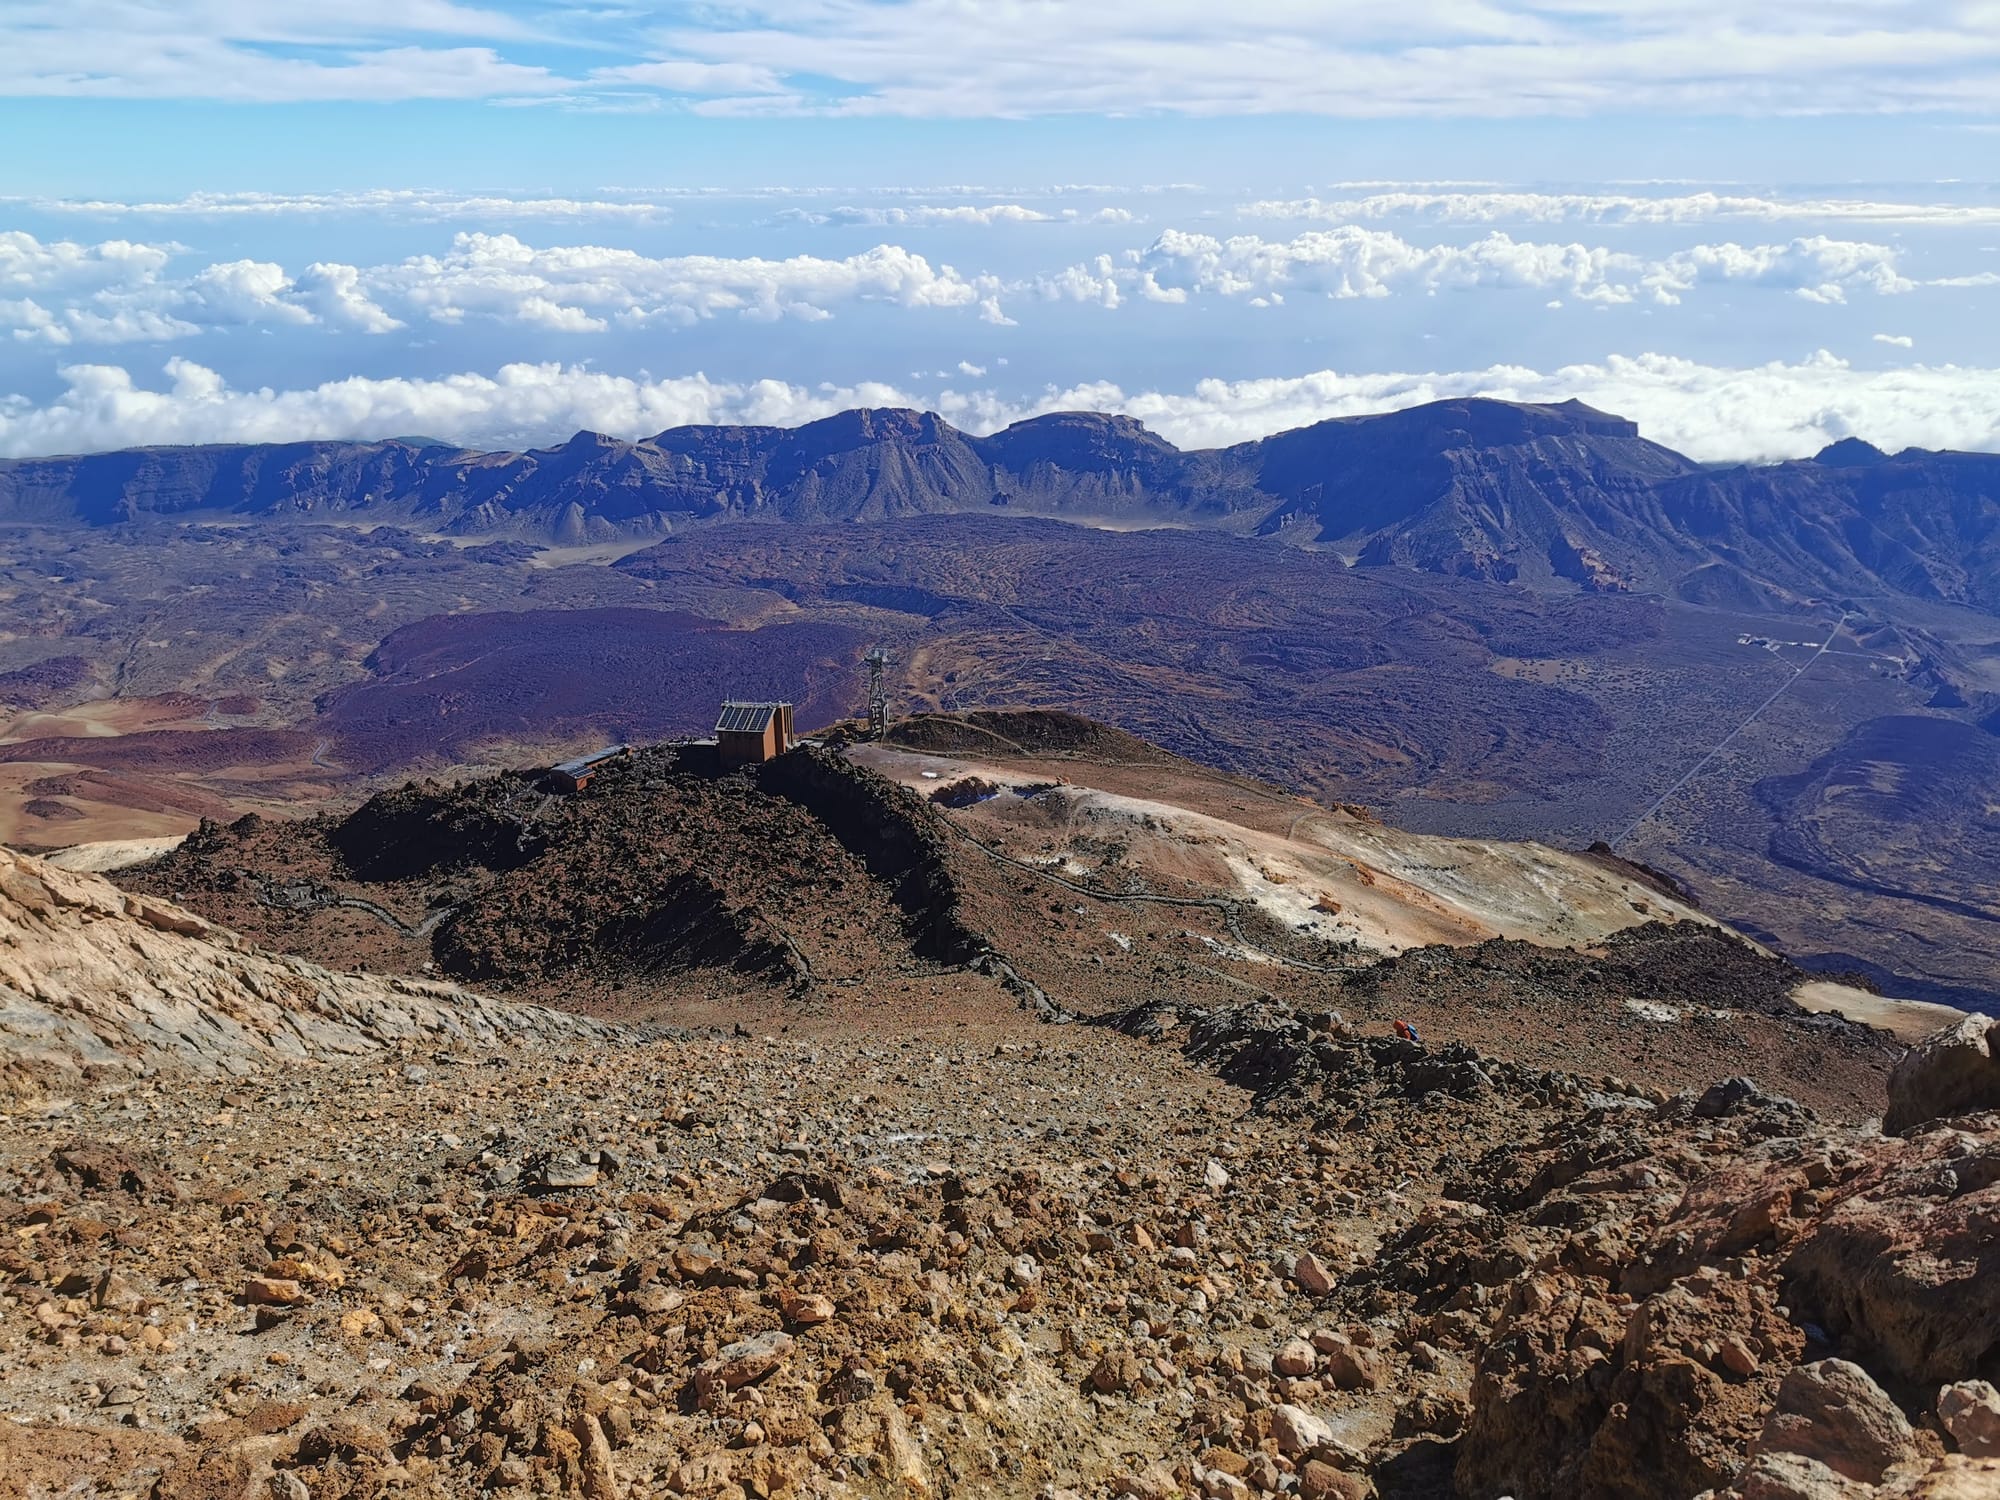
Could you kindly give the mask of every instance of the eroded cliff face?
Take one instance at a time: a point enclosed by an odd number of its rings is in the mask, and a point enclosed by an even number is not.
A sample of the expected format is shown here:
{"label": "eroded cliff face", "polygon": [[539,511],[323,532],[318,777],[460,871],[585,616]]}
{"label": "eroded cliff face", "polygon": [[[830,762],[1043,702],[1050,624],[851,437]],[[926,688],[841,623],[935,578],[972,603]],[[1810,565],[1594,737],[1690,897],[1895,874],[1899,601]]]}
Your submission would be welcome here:
{"label": "eroded cliff face", "polygon": [[124,1076],[173,1066],[205,1075],[252,1073],[264,1065],[377,1056],[402,1044],[496,1043],[545,1044],[606,1034],[592,1022],[535,1007],[501,1004],[450,985],[331,971],[316,964],[255,949],[235,934],[162,899],[123,892],[99,876],[63,871],[35,858],[0,849],[0,1038],[5,1044],[4,1076],[15,1090],[37,1090],[52,1076]]}

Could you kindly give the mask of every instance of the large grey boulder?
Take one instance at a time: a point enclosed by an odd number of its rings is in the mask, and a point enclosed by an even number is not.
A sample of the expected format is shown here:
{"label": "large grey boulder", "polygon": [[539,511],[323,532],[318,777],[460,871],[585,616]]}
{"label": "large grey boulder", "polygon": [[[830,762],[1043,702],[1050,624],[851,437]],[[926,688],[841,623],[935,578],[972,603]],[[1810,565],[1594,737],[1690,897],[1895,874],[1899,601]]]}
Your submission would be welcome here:
{"label": "large grey boulder", "polygon": [[1882,1128],[1892,1135],[1931,1120],[2000,1107],[2000,1020],[1976,1014],[1917,1043],[1894,1069],[1888,1083],[1889,1104]]}

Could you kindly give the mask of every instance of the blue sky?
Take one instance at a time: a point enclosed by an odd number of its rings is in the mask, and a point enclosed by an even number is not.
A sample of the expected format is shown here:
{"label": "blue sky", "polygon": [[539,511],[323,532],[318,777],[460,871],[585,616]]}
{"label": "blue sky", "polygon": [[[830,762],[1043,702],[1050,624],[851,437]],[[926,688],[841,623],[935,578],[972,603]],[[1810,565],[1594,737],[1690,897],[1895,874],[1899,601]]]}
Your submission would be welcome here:
{"label": "blue sky", "polygon": [[538,443],[587,425],[634,436],[685,420],[802,420],[855,402],[926,404],[975,429],[1066,404],[1124,408],[1184,443],[1227,441],[1327,416],[1462,392],[1593,401],[1708,459],[1783,456],[1853,432],[1884,443],[2000,447],[2000,3],[1410,0],[1391,6],[1284,0],[1076,4],[1065,0],[779,0],[707,5],[458,5],[442,0],[279,5],[249,0],[12,0],[0,17],[0,245],[0,454],[154,442],[429,432],[470,443]]}

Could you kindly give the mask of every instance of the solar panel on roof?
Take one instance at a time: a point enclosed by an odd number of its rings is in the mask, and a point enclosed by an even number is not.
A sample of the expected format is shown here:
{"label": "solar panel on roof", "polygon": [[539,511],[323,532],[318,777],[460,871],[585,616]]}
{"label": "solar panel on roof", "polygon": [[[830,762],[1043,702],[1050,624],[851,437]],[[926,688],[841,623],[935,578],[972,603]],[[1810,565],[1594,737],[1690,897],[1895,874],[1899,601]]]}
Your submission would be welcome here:
{"label": "solar panel on roof", "polygon": [[724,706],[716,727],[716,733],[764,733],[780,705],[773,703],[729,703]]}

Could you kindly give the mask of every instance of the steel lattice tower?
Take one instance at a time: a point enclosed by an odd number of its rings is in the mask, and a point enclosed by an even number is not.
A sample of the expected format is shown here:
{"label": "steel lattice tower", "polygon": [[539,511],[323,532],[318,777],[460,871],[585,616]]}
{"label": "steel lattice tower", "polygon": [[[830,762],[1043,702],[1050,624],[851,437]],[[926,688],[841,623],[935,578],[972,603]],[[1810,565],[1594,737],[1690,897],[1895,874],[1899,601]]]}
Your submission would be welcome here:
{"label": "steel lattice tower", "polygon": [[874,647],[864,659],[869,669],[868,730],[870,738],[878,740],[886,738],[889,722],[889,702],[885,670],[894,661],[890,654],[880,647]]}

